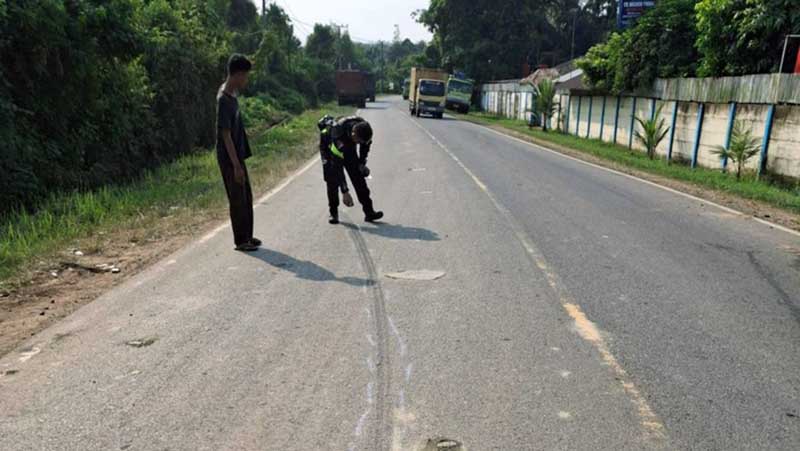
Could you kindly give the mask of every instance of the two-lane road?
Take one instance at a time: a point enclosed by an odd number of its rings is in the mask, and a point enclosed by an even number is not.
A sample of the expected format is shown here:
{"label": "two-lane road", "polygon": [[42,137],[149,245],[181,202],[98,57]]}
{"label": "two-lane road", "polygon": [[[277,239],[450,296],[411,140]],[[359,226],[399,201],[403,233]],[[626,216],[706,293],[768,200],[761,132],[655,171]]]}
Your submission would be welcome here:
{"label": "two-lane road", "polygon": [[[257,235],[264,239],[264,249],[250,256],[231,251],[230,229],[222,228],[172,256],[35,337],[0,362],[0,450],[419,450],[431,439],[446,438],[462,442],[467,450],[602,449],[797,449],[800,445],[800,238],[678,194],[525,144],[472,124],[457,121],[411,118],[399,98],[390,98],[361,111],[376,131],[370,184],[378,207],[388,213],[384,224],[363,224],[358,209],[347,210],[342,226],[328,226],[321,171],[316,162],[279,191],[261,201],[256,210]],[[437,280],[406,280],[387,276],[420,269],[445,273]]]}

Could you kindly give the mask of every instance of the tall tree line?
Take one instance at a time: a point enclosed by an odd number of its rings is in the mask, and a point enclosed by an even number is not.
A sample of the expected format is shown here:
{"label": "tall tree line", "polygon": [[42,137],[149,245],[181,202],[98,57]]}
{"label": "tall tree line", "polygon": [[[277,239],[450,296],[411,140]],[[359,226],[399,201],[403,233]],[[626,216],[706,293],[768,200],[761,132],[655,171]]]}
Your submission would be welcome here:
{"label": "tall tree line", "polygon": [[223,81],[225,61],[233,51],[250,55],[256,63],[248,96],[256,96],[273,109],[296,112],[332,98],[335,63],[356,65],[359,56],[349,38],[326,26],[318,25],[304,48],[294,36],[291,20],[280,7],[271,3],[261,15],[250,0],[0,0],[0,127],[0,214],[18,208],[34,209],[40,200],[56,192],[91,189],[138,176],[142,172],[200,147],[213,146],[216,90]]}
{"label": "tall tree line", "polygon": [[523,67],[535,67],[541,64],[552,66],[581,55],[590,47],[605,38],[615,23],[617,0],[505,0],[501,2],[490,0],[431,0],[428,8],[416,12],[417,20],[426,26],[434,35],[432,44],[441,56],[440,63],[445,69],[462,71],[479,81],[494,79],[518,78],[523,75]]}

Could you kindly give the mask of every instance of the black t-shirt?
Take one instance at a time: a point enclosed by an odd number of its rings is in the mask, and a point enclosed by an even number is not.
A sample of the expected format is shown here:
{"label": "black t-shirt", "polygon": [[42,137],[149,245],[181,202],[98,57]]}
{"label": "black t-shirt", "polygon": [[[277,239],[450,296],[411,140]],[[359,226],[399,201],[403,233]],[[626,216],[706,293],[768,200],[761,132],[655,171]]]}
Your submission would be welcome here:
{"label": "black t-shirt", "polygon": [[247,136],[241,117],[237,98],[226,93],[221,88],[217,97],[217,156],[221,163],[231,164],[221,131],[226,128],[230,130],[233,143],[240,161],[243,161],[252,155]]}

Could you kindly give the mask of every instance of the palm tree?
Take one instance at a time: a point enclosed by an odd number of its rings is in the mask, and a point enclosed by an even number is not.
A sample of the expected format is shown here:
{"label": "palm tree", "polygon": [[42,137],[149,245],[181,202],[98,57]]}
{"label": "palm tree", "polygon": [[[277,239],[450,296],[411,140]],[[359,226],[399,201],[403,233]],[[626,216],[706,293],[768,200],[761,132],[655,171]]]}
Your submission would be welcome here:
{"label": "palm tree", "polygon": [[548,79],[543,79],[536,87],[536,92],[537,96],[536,100],[537,110],[539,112],[541,119],[543,131],[547,132],[547,125],[554,112],[554,107],[555,85],[553,81]]}
{"label": "palm tree", "polygon": [[660,118],[662,106],[661,104],[656,111],[652,119],[644,120],[638,117],[635,118],[642,128],[642,132],[635,131],[636,138],[642,143],[646,150],[648,157],[652,160],[655,156],[657,147],[669,131],[669,127],[665,126],[665,122],[664,118]]}
{"label": "palm tree", "polygon": [[724,159],[728,159],[732,161],[736,164],[736,179],[740,180],[742,169],[748,160],[760,152],[759,138],[753,137],[751,130],[745,128],[742,122],[736,120],[731,136],[730,144],[728,148],[721,146],[716,147],[712,152]]}

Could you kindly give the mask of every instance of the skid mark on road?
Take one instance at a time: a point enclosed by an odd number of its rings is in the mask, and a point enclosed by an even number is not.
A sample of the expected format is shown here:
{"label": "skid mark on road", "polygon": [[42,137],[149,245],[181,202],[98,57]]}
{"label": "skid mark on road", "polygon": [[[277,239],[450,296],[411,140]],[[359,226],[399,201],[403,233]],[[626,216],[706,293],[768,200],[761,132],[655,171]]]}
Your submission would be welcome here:
{"label": "skid mark on road", "polygon": [[519,241],[525,249],[533,264],[541,270],[547,279],[548,284],[555,293],[567,314],[573,319],[576,330],[583,339],[593,345],[600,355],[603,362],[609,366],[625,392],[636,407],[641,425],[647,439],[661,442],[667,439],[663,424],[647,402],[644,396],[634,384],[626,371],[611,352],[596,325],[588,319],[544,257],[508,209],[502,204],[497,199],[483,182],[453,153],[430,132],[415,120],[407,118],[430,137],[476,184],[485,194],[496,208],[506,220]]}
{"label": "skid mark on road", "polygon": [[[388,327],[385,309],[385,296],[379,281],[376,268],[363,237],[358,226],[348,229],[348,233],[355,246],[368,281],[366,287],[372,298],[371,309],[367,311],[368,316],[372,321],[374,329],[374,340],[377,356],[377,360],[374,365],[374,372],[375,382],[374,393],[371,384],[369,390],[371,395],[369,403],[375,405],[375,417],[372,423],[371,436],[368,440],[368,449],[378,451],[385,451],[386,445],[384,440],[389,434],[390,425],[386,418],[386,411],[389,407],[387,397],[391,384],[391,368],[388,347]],[[360,430],[370,411],[369,408],[359,421],[356,432],[360,435]],[[372,367],[371,358],[368,362],[368,366]]]}

